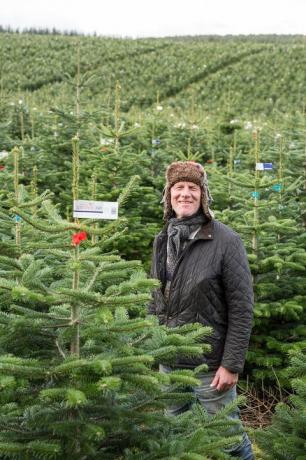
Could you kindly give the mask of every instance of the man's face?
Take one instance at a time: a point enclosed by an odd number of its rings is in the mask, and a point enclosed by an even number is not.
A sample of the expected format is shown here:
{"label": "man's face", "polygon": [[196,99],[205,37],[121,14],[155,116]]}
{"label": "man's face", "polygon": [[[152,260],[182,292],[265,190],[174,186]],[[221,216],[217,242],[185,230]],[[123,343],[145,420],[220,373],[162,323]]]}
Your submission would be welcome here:
{"label": "man's face", "polygon": [[171,198],[171,206],[175,213],[177,218],[181,218],[190,216],[197,212],[200,207],[201,199],[201,189],[198,185],[191,182],[181,181],[183,182],[178,182],[173,185],[170,190]]}

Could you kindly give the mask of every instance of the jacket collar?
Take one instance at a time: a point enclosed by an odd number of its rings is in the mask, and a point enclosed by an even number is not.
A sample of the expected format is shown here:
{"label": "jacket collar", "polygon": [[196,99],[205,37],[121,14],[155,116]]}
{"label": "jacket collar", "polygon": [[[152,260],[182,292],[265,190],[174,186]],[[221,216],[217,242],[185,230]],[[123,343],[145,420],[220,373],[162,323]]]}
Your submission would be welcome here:
{"label": "jacket collar", "polygon": [[203,224],[200,229],[197,233],[194,238],[196,240],[200,239],[207,240],[212,240],[214,236],[214,225],[213,220],[212,220]]}

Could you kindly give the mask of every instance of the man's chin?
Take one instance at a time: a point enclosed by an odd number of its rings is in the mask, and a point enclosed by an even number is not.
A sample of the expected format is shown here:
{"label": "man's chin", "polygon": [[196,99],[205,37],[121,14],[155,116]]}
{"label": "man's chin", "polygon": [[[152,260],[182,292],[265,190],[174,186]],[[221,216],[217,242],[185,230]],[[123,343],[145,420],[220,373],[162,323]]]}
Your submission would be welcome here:
{"label": "man's chin", "polygon": [[187,212],[182,212],[177,215],[177,218],[184,218],[189,217],[193,215],[193,212],[190,211],[190,212],[185,211]]}

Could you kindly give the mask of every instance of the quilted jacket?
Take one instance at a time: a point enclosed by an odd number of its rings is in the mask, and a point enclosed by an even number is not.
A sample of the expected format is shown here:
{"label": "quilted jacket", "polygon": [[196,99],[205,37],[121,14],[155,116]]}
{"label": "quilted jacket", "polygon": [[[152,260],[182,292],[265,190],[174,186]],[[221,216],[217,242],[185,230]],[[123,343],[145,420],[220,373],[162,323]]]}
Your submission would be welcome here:
{"label": "quilted jacket", "polygon": [[167,225],[156,237],[154,243],[151,276],[161,281],[161,287],[153,292],[153,300],[149,308],[149,313],[157,315],[160,323],[173,327],[196,322],[212,327],[214,333],[204,341],[211,344],[213,350],[200,359],[180,358],[177,363],[178,367],[194,367],[202,363],[207,363],[210,370],[215,370],[221,365],[232,372],[242,372],[251,331],[253,311],[253,296],[252,281],[245,250],[239,235],[227,226],[216,220],[212,220],[203,224],[194,238],[187,243],[176,265],[171,283],[168,300],[165,300],[164,293],[166,282],[166,275],[165,271],[167,254]]}

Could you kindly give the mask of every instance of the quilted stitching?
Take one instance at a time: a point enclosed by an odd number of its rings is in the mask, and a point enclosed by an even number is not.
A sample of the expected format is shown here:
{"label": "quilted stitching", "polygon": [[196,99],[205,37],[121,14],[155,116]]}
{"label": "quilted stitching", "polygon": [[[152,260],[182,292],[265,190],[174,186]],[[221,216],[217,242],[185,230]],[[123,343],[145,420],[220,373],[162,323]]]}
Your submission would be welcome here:
{"label": "quilted stitching", "polygon": [[[154,314],[158,314],[163,324],[168,316],[168,326],[173,327],[190,322],[199,322],[213,327],[214,332],[210,340],[214,350],[200,361],[209,364],[210,369],[216,369],[221,364],[233,372],[242,372],[251,331],[253,311],[253,296],[252,281],[245,250],[239,235],[231,229],[218,221],[213,221],[213,239],[200,238],[191,242],[177,268],[172,282],[168,306],[163,299],[162,288],[155,292],[149,311]],[[164,286],[164,281],[160,267],[165,259],[164,251],[166,234],[162,233],[155,239],[151,275],[161,280]],[[178,363],[185,367],[192,367],[200,363],[185,359]]]}

